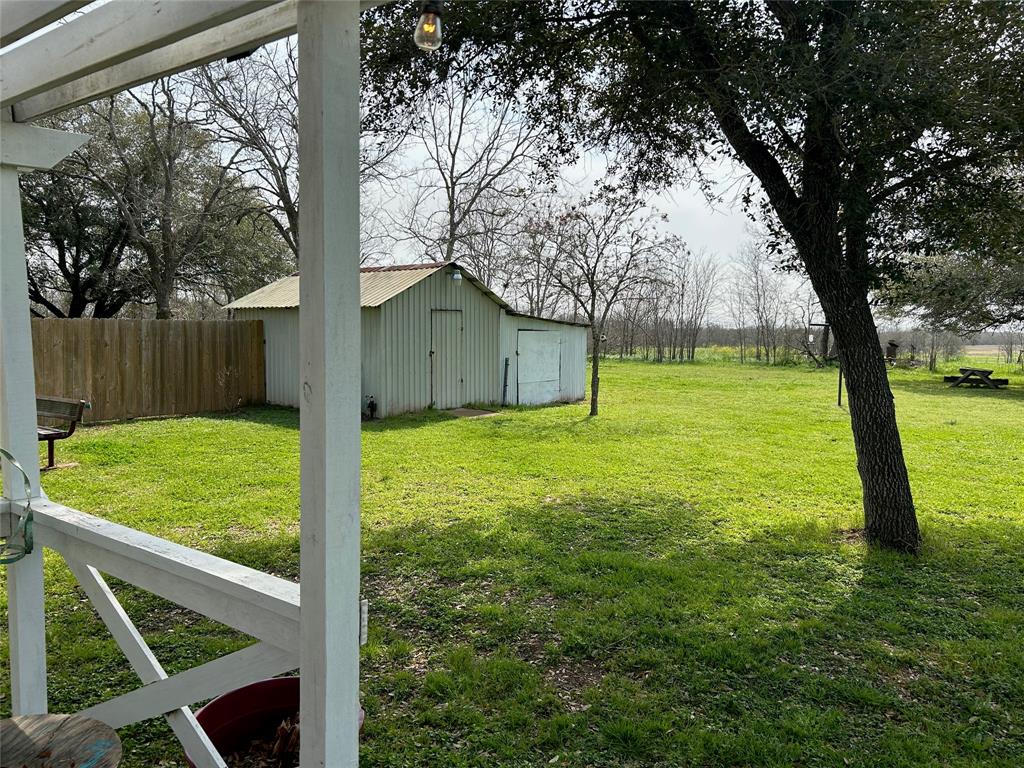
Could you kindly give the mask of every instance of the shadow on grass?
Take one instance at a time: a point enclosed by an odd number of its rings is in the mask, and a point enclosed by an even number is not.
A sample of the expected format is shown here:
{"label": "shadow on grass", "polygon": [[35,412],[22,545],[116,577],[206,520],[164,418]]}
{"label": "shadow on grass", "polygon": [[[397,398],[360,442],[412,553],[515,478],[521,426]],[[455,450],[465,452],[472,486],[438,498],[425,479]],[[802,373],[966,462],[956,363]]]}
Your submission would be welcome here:
{"label": "shadow on grass", "polygon": [[[137,419],[82,424],[82,429],[97,432],[127,423],[133,424],[162,421],[180,421],[200,418],[218,421],[233,422],[243,421],[263,426],[279,427],[298,431],[300,422],[300,411],[294,407],[269,405],[248,406],[232,411],[203,413],[187,415],[175,415]],[[421,428],[452,421],[461,418],[446,410],[429,408],[418,411],[400,414],[362,422],[362,431],[367,432],[386,432]],[[531,406],[511,406],[499,407],[492,404],[469,404],[465,407],[491,411],[497,414],[535,411],[578,405],[581,401],[571,403],[560,402]],[[581,424],[586,418],[577,421]]]}
{"label": "shadow on grass", "polygon": [[136,425],[164,422],[177,422],[193,419],[205,419],[225,421],[249,421],[257,424],[298,428],[298,409],[268,404],[266,405],[245,406],[231,411],[202,412],[194,414],[155,416],[96,422],[87,421],[80,424],[80,428],[97,432],[127,424]]}
{"label": "shadow on grass", "polygon": [[[380,433],[429,427],[457,420],[460,418],[447,410],[425,409],[425,410],[362,422],[362,432]],[[271,406],[252,408],[247,408],[228,413],[205,414],[207,418],[231,421],[246,421],[261,425],[282,427],[297,430],[299,426],[299,411],[291,408]],[[473,405],[467,406],[491,411],[497,415],[566,408],[581,405],[577,403],[555,403],[533,406],[509,406],[501,408],[494,406]],[[590,420],[590,416],[563,422],[538,424],[530,423],[530,429],[545,433],[564,425],[569,427],[583,424]],[[497,424],[499,428],[510,423],[506,420],[492,421],[491,417],[477,421]]]}
{"label": "shadow on grass", "polygon": [[[607,499],[580,497],[529,507],[508,508],[500,521],[435,524],[428,520],[399,527],[367,530],[364,534],[366,587],[395,619],[411,618],[407,628],[418,633],[435,627],[443,640],[447,614],[457,635],[466,624],[454,606],[508,599],[525,607],[583,611],[569,647],[575,655],[597,657],[605,647],[622,649],[611,631],[652,644],[675,643],[668,630],[710,636],[737,629],[761,630],[805,618],[820,621],[834,630],[838,621],[876,630],[905,622],[936,642],[956,635],[946,601],[970,595],[1011,602],[1020,599],[1022,566],[1012,542],[1024,543],[1024,526],[1002,520],[998,524],[930,522],[925,554],[915,559],[843,542],[838,534],[816,524],[785,524],[738,538],[716,532],[722,520],[677,498]],[[223,541],[215,554],[292,578],[298,574],[298,535]],[[970,617],[955,612],[965,629]],[[501,644],[500,634],[483,645]]]}
{"label": "shadow on grass", "polygon": [[[207,418],[235,421],[247,421],[256,424],[281,427],[298,430],[300,422],[299,409],[277,406],[262,406],[242,409],[228,413],[207,414]],[[384,432],[409,429],[416,429],[454,420],[458,417],[446,411],[433,409],[426,410],[362,422],[362,430],[366,432]]]}
{"label": "shadow on grass", "polygon": [[[1022,655],[1015,642],[1024,568],[1011,541],[1024,541],[1024,528],[1014,523],[997,535],[985,524],[930,529],[926,553],[918,559],[842,543],[832,532],[815,525],[780,525],[741,539],[716,534],[714,517],[672,498],[643,499],[643,503],[583,497],[555,505],[509,509],[498,527],[467,521],[441,527],[424,522],[368,535],[364,587],[371,600],[380,645],[392,645],[370,661],[368,687],[388,700],[392,692],[387,676],[405,674],[413,658],[427,658],[433,687],[420,695],[456,709],[483,711],[494,730],[520,706],[512,692],[497,700],[448,656],[460,647],[477,659],[510,659],[524,679],[537,674],[584,724],[574,734],[574,747],[670,764],[684,754],[717,764],[783,764],[848,755],[857,763],[869,753],[902,755],[911,764],[931,764],[951,755],[978,756],[975,736],[983,746],[980,755],[1008,757],[1019,743],[1006,736],[1006,718],[1020,715],[1022,686],[1014,670]],[[387,725],[370,730],[371,739],[392,736]],[[852,741],[866,746],[865,756],[849,752]],[[472,729],[456,730],[455,738],[475,739]],[[731,734],[711,745],[707,732]]]}

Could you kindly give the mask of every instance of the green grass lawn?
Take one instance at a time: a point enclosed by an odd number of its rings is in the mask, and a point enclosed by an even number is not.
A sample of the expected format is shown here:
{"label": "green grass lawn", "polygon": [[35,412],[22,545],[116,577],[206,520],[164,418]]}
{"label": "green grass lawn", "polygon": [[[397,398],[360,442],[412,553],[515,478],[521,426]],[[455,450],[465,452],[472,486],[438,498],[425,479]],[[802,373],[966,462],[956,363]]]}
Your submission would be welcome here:
{"label": "green grass lawn", "polygon": [[[589,419],[584,404],[508,411],[490,418],[457,421],[437,412],[392,419],[363,428],[363,574],[371,609],[370,639],[363,656],[363,698],[368,717],[362,748],[365,766],[1021,766],[1024,745],[1024,376],[1011,374],[1015,388],[998,392],[949,390],[934,373],[893,371],[893,387],[926,546],[917,559],[870,551],[850,532],[861,524],[860,494],[847,412],[835,406],[835,372],[713,364],[665,365],[607,362],[601,416]],[[87,429],[57,447],[60,460],[80,463],[44,476],[50,497],[74,507],[291,578],[298,574],[298,419],[293,411],[267,408],[220,417],[154,421]],[[47,553],[50,708],[71,712],[133,687],[136,680],[57,555]],[[118,586],[124,604],[171,673],[250,643],[250,639],[132,588]],[[184,765],[179,748],[162,721],[123,730],[127,768]]]}

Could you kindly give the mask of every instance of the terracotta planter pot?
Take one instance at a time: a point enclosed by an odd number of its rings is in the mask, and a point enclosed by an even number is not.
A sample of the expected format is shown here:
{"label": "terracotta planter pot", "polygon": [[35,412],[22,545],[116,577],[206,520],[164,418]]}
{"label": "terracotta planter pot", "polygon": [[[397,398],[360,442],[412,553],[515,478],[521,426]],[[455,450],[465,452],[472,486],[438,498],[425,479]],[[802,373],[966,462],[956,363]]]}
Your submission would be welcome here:
{"label": "terracotta planter pot", "polygon": [[[196,718],[220,753],[224,756],[247,749],[254,742],[269,738],[284,719],[297,716],[299,709],[299,677],[293,676],[263,680],[226,693],[208,703],[196,713]],[[363,724],[364,712],[360,709],[360,731]],[[189,759],[190,768],[195,768],[194,763]]]}

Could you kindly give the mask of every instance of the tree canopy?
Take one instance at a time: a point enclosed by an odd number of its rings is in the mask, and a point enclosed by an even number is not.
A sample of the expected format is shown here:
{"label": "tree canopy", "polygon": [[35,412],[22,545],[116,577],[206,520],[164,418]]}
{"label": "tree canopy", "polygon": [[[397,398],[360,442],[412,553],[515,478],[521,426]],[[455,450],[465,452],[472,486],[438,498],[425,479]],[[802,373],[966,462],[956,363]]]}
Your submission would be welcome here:
{"label": "tree canopy", "polygon": [[222,158],[215,137],[198,125],[189,89],[164,80],[138,92],[107,99],[52,119],[51,126],[90,134],[91,140],[52,171],[24,175],[21,180],[30,294],[37,313],[65,317],[114,317],[128,306],[155,305],[157,317],[170,317],[183,299],[222,304],[294,269],[294,262],[267,220],[258,214],[265,205],[257,190]]}
{"label": "tree canopy", "polygon": [[91,182],[70,174],[52,171],[26,174],[20,178],[27,255],[30,299],[42,311],[57,317],[80,317],[86,315],[100,318],[115,317],[126,304],[144,297],[148,292],[141,276],[133,267],[126,225],[114,202],[97,194]]}
{"label": "tree canopy", "polygon": [[[753,172],[746,199],[769,213],[768,221],[799,232],[807,228],[796,223],[814,205],[838,208],[851,271],[874,286],[900,275],[915,258],[950,238],[952,226],[971,231],[985,225],[972,214],[1005,205],[1007,196],[1021,193],[1024,158],[1024,21],[1007,3],[885,2],[791,2],[556,0],[502,4],[464,0],[448,6],[443,50],[428,57],[417,52],[408,38],[414,3],[378,8],[365,23],[365,67],[371,86],[392,109],[430,98],[437,80],[455,76],[469,88],[483,88],[518,101],[539,124],[558,137],[567,156],[586,146],[616,150],[636,183],[659,186],[676,182],[710,160],[729,155]],[[814,201],[823,187],[834,200]]]}
{"label": "tree canopy", "polygon": [[965,334],[1007,325],[1024,323],[1024,195],[1001,194],[986,205],[964,211],[957,208],[955,194],[934,199],[933,204],[940,211],[927,211],[918,225],[907,228],[913,231],[930,231],[926,246],[907,260],[907,267],[898,277],[885,282],[879,295],[880,301],[893,313],[917,315],[927,326]]}

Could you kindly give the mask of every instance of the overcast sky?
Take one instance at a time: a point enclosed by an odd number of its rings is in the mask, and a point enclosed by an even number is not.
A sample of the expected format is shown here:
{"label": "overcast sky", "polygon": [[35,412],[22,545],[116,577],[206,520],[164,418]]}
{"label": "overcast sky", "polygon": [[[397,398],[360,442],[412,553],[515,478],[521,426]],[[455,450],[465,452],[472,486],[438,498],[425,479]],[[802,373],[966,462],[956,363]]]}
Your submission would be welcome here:
{"label": "overcast sky", "polygon": [[[724,162],[720,162],[706,171],[713,182],[713,191],[717,199],[711,203],[696,184],[683,183],[650,198],[651,205],[667,216],[667,221],[662,225],[667,232],[678,235],[694,253],[705,252],[715,255],[720,263],[730,262],[742,244],[751,239],[751,222],[743,211],[739,197],[747,177],[737,166]],[[564,169],[562,175],[568,187],[577,189],[581,195],[589,192],[593,184],[604,176],[607,164],[600,154],[588,153],[574,166]],[[422,258],[418,245],[397,245],[394,255],[398,261]],[[412,146],[407,152],[405,161],[415,166],[415,159],[421,150]],[[394,199],[390,204],[398,207],[398,201]]]}
{"label": "overcast sky", "polygon": [[705,251],[715,254],[720,261],[727,261],[736,253],[742,243],[750,238],[749,221],[738,202],[734,204],[729,200],[713,205],[709,204],[702,192],[694,186],[671,189],[654,200],[656,206],[668,215],[667,229],[681,237],[693,252]]}
{"label": "overcast sky", "polygon": [[[721,263],[729,262],[743,243],[751,238],[750,223],[738,198],[745,177],[733,166],[720,163],[709,170],[718,200],[711,204],[696,184],[681,184],[652,197],[650,202],[658,211],[667,215],[667,221],[661,225],[666,231],[679,236],[695,254],[704,251],[716,256]],[[564,170],[563,176],[568,186],[586,194],[595,182],[604,175],[606,164],[600,155],[588,155],[577,164]],[[422,258],[421,246],[410,243],[396,245],[393,254],[396,261],[415,261]],[[406,153],[405,163],[413,166],[421,150],[413,146]],[[397,216],[401,204],[400,195],[388,203]],[[411,185],[414,181],[410,180],[401,183]]]}
{"label": "overcast sky", "polygon": [[[710,204],[698,185],[682,183],[652,198],[650,203],[669,218],[664,228],[682,238],[692,252],[704,251],[714,254],[723,262],[730,260],[743,242],[750,239],[750,221],[743,211],[739,197],[747,177],[735,164],[721,160],[705,171],[713,182],[713,192],[718,199]],[[604,175],[606,165],[602,156],[590,153],[564,175],[582,190]]]}

